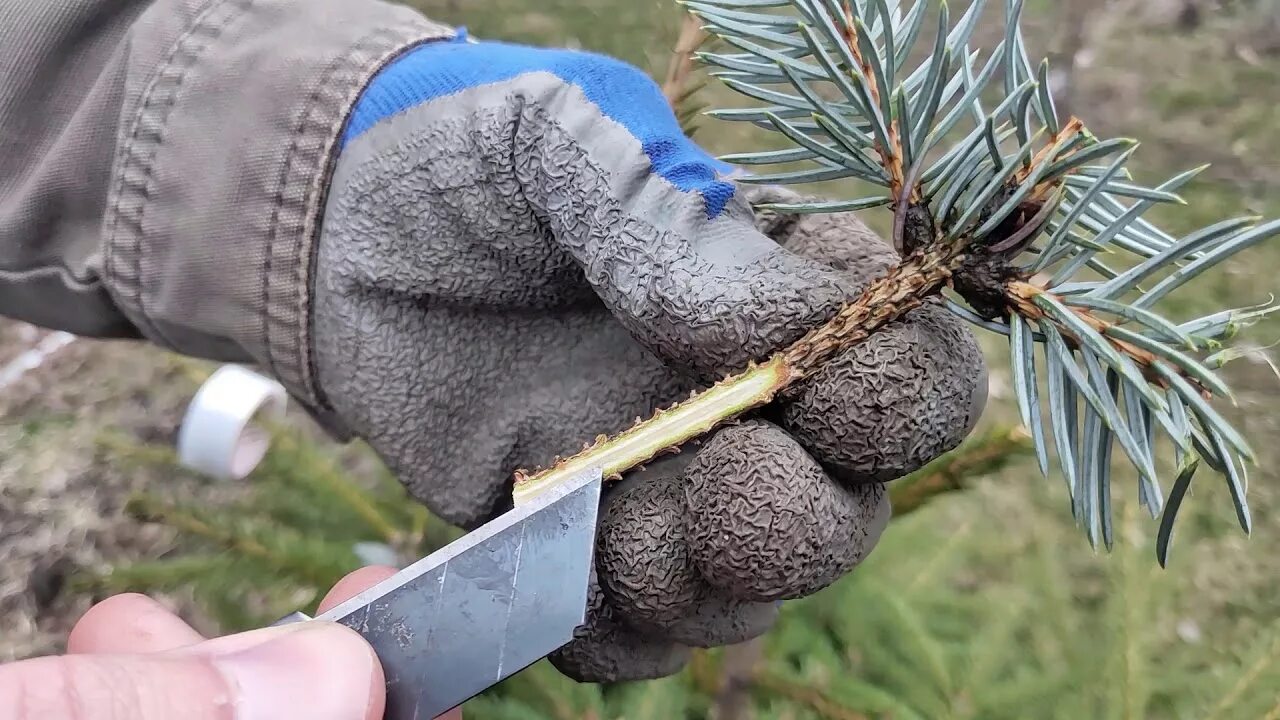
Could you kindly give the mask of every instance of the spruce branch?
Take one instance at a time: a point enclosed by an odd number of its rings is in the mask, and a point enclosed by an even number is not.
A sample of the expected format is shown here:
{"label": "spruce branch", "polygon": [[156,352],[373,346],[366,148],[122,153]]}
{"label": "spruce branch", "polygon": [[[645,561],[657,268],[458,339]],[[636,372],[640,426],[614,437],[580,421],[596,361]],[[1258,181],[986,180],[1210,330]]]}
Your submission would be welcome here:
{"label": "spruce branch", "polygon": [[752,688],[782,697],[789,701],[805,707],[818,715],[818,717],[830,720],[869,720],[869,716],[849,708],[831,697],[823,689],[807,684],[790,680],[781,674],[767,669],[761,669],[753,674],[749,681]]}
{"label": "spruce branch", "polygon": [[[1061,118],[1047,83],[1048,64],[1032,65],[1019,29],[1024,0],[1003,0],[1004,37],[987,53],[969,46],[986,1],[975,0],[954,23],[944,0],[689,0],[685,4],[713,37],[741,52],[698,54],[720,80],[754,104],[708,113],[726,121],[747,122],[783,136],[792,148],[733,154],[723,160],[745,166],[810,165],[743,178],[746,183],[795,184],[854,178],[883,192],[834,201],[767,206],[781,212],[832,213],[888,206],[893,214],[893,243],[904,259],[825,324],[771,357],[612,438],[602,437],[582,452],[538,474],[517,473],[517,502],[566,476],[597,465],[614,477],[765,403],[836,355],[923,303],[938,301],[965,321],[1008,337],[1019,411],[1043,474],[1049,474],[1051,449],[1071,495],[1073,513],[1092,544],[1112,545],[1111,484],[1113,446],[1130,462],[1138,476],[1137,497],[1153,517],[1161,517],[1157,558],[1166,563],[1171,528],[1196,468],[1202,463],[1224,475],[1241,528],[1251,531],[1246,472],[1254,456],[1247,442],[1211,401],[1234,399],[1216,369],[1238,354],[1224,350],[1234,333],[1276,309],[1272,302],[1179,322],[1155,312],[1157,302],[1246,249],[1280,234],[1280,221],[1232,218],[1177,239],[1143,217],[1156,205],[1186,204],[1178,193],[1205,168],[1192,169],[1151,188],[1136,183],[1126,165],[1139,145],[1129,138],[1099,139],[1077,117]],[[938,27],[930,54],[913,67],[909,62],[929,8],[937,7]],[[1161,435],[1171,440],[1177,471],[1170,497],[1164,495],[1156,449]]]}
{"label": "spruce branch", "polygon": [[327,587],[359,564],[348,547],[320,538],[308,537],[295,530],[243,519],[230,522],[220,514],[193,506],[170,502],[150,494],[137,494],[126,504],[126,512],[140,521],[161,523],[224,550],[261,563],[279,573],[318,587]]}

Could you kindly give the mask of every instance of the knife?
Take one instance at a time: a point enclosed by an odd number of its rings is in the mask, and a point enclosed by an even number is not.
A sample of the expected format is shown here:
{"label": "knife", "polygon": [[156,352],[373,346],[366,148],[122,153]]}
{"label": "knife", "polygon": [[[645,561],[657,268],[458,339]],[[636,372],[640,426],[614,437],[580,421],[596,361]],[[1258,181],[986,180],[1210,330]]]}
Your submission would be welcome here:
{"label": "knife", "polygon": [[[376,651],[386,678],[386,720],[431,720],[567,644],[584,621],[602,481],[601,471],[595,468],[548,488],[500,516],[314,619],[343,623],[363,636]],[[304,613],[294,613],[273,624],[278,625],[312,620]]]}

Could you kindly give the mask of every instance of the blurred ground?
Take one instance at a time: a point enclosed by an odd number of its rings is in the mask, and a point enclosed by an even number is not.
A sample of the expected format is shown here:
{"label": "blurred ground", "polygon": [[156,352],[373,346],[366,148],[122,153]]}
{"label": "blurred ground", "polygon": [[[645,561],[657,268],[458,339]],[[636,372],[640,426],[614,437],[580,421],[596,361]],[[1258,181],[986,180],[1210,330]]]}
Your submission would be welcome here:
{"label": "blurred ground", "polygon": [[[76,341],[0,391],[0,560],[0,661],[55,649],[70,627],[69,623],[87,608],[90,599],[63,591],[69,572],[76,567],[100,567],[126,557],[147,556],[164,551],[169,539],[158,527],[136,525],[120,513],[127,493],[153,478],[135,477],[99,460],[97,435],[105,427],[142,438],[169,440],[180,418],[183,398],[165,356],[141,345]],[[19,323],[5,322],[0,325],[0,367],[10,362],[22,352],[34,348],[45,335]]]}
{"label": "blurred ground", "polygon": [[[162,483],[188,483],[192,494],[212,503],[228,490],[109,463],[96,445],[104,430],[148,442],[170,442],[194,385],[183,364],[143,345],[80,341],[0,394],[0,660],[51,651],[92,598],[68,591],[60,581],[72,567],[98,568],[130,557],[154,557],[171,547],[169,534],[125,519],[120,510],[129,492]],[[1145,141],[1135,161],[1147,180],[1208,161],[1216,165],[1188,194],[1193,206],[1166,216],[1173,231],[1244,212],[1280,213],[1280,59],[1256,36],[1262,25],[1247,14],[1208,14],[1198,29],[1178,28],[1177,2],[1029,1],[1029,40],[1033,55],[1049,53],[1061,68],[1076,60],[1069,107],[1100,134],[1125,134]],[[1134,549],[1135,570],[1126,581],[1167,596],[1149,622],[1157,625],[1152,643],[1203,643],[1206,668],[1280,619],[1280,527],[1276,437],[1280,437],[1280,393],[1273,373],[1265,363],[1244,361],[1227,374],[1240,395],[1238,417],[1265,457],[1250,487],[1256,525],[1254,539],[1246,541],[1235,529],[1224,488],[1204,482],[1191,500],[1194,512],[1183,518],[1173,568],[1161,575],[1152,570],[1155,524],[1130,512],[1122,514],[1122,541]],[[928,563],[907,570],[880,563],[886,584],[916,583],[925,572],[946,573],[957,587],[974,589],[1012,580],[1028,555],[1047,552],[1066,566],[1073,592],[1087,599],[1109,591],[1100,568],[1118,560],[1093,554],[1071,525],[1060,484],[1046,484],[1023,466],[890,531],[949,537],[949,543],[919,548]],[[676,29],[676,10],[666,0],[422,0],[416,3],[438,19],[468,25],[477,36],[605,50],[659,74]],[[1280,244],[1274,243],[1232,262],[1229,272],[1197,284],[1192,300],[1173,309],[1186,312],[1259,302],[1276,289]],[[0,321],[0,365],[39,339],[30,329]],[[739,151],[748,140],[738,129],[712,124],[698,138],[715,152]],[[993,362],[993,395],[999,402],[1010,396],[1000,343],[985,337]],[[1280,323],[1272,321],[1253,330],[1250,336],[1264,345],[1280,336]],[[1011,418],[1007,403],[996,402],[989,420]],[[1088,8],[1081,33],[1073,33],[1079,8]],[[195,612],[183,597],[169,599],[189,614]]]}

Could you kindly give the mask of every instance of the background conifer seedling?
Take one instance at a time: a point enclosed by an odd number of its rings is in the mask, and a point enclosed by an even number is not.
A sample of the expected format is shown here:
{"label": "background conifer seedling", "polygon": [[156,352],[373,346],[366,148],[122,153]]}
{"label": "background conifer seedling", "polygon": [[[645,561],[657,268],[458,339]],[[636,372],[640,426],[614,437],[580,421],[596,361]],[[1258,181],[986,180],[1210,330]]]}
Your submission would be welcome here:
{"label": "background conifer seedling", "polygon": [[[750,123],[778,133],[791,147],[729,155],[723,160],[750,168],[783,164],[783,170],[744,177],[746,184],[800,184],[853,178],[874,189],[868,196],[761,207],[789,213],[833,213],[885,208],[893,214],[892,239],[903,260],[828,321],[789,347],[700,393],[539,473],[517,475],[517,501],[564,476],[597,464],[613,477],[770,401],[784,388],[808,376],[839,352],[925,302],[938,302],[976,326],[1008,336],[1018,406],[1043,473],[1049,474],[1051,453],[1070,490],[1072,513],[1093,545],[1114,543],[1111,497],[1113,448],[1136,469],[1138,500],[1159,522],[1157,557],[1164,565],[1177,512],[1199,468],[1207,466],[1225,478],[1241,528],[1250,531],[1246,469],[1255,457],[1245,439],[1214,405],[1233,396],[1216,370],[1240,353],[1225,346],[1238,331],[1277,309],[1271,302],[1184,320],[1169,319],[1154,310],[1158,301],[1240,252],[1280,233],[1280,222],[1248,217],[1226,220],[1177,238],[1143,218],[1154,205],[1184,203],[1177,192],[1205,168],[1190,170],[1151,188],[1135,182],[1125,166],[1138,147],[1134,140],[1097,138],[1078,117],[1060,118],[1050,90],[1048,63],[1030,63],[1019,27],[1024,0],[1003,0],[1005,37],[990,50],[969,44],[987,2],[976,0],[954,20],[946,2],[882,0],[688,0],[684,4],[723,50],[696,55],[722,83],[755,103],[708,112],[719,120]],[[1167,492],[1157,471],[1158,438],[1168,437],[1177,470]],[[931,13],[938,23],[932,39],[922,32]],[[921,42],[931,49],[920,61],[911,61]]]}

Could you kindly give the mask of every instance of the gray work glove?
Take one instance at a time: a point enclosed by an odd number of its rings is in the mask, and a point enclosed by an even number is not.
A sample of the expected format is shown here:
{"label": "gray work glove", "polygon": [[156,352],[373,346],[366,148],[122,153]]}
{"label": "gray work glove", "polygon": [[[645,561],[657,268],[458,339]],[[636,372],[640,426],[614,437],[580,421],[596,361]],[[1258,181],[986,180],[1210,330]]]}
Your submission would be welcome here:
{"label": "gray work glove", "polygon": [[[334,177],[315,266],[314,338],[317,379],[327,404],[350,432],[367,440],[420,500],[448,521],[471,528],[509,507],[512,474],[574,452],[596,434],[616,432],[705,383],[779,349],[822,321],[895,260],[894,252],[851,216],[755,216],[745,191],[722,178],[723,168],[684,138],[658,89],[642,73],[622,63],[588,54],[485,43],[448,42],[425,46],[399,59],[372,82],[351,119]],[[699,447],[650,466],[609,490],[602,518],[588,624],[551,659],[572,678],[594,681],[652,678],[678,671],[690,647],[734,643],[762,634],[776,616],[776,601],[813,594],[856,566],[874,546],[890,514],[883,483],[912,471],[954,446],[970,431],[985,399],[985,373],[976,343],[948,313],[929,305],[844,353],[804,384],[789,402],[716,432]]]}

